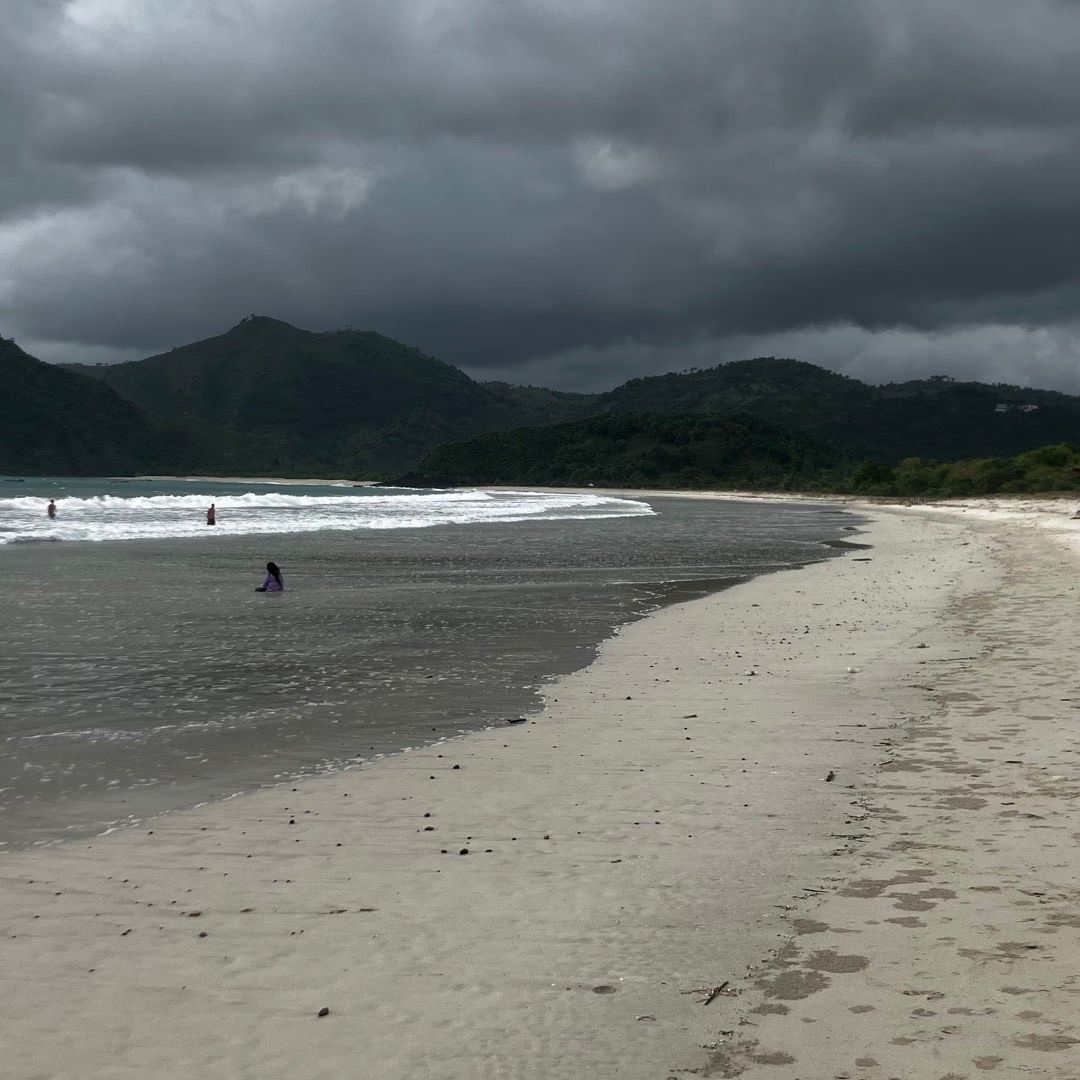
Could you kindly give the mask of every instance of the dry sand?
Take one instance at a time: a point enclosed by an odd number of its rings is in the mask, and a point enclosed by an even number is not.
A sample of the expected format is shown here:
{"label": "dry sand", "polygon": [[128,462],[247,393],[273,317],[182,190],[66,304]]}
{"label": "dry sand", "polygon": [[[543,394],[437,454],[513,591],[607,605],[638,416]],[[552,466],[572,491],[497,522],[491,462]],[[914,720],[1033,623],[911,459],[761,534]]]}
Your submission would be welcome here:
{"label": "dry sand", "polygon": [[1057,501],[982,500],[904,511],[909,523],[935,516],[969,522],[971,547],[993,543],[1001,580],[997,587],[953,599],[911,682],[924,700],[881,740],[881,765],[859,788],[864,812],[853,819],[861,831],[859,871],[813,903],[800,903],[791,913],[792,936],[754,976],[725,1018],[734,1035],[716,1048],[711,1075],[813,1080],[821,1077],[956,1080],[977,1076],[1080,1078],[1080,975],[1080,862],[1076,855],[1080,780],[1080,682],[1075,673],[1080,527]]}
{"label": "dry sand", "polygon": [[1076,556],[1038,530],[986,525],[977,515],[875,512],[863,551],[658,612],[607,642],[597,663],[553,686],[544,715],[292,788],[276,788],[147,823],[142,829],[0,859],[0,1075],[6,1080],[201,1080],[570,1078],[652,1080],[690,1076],[920,1078],[1080,1076],[1076,1021],[1080,916],[1075,799],[1080,794],[1074,630]]}

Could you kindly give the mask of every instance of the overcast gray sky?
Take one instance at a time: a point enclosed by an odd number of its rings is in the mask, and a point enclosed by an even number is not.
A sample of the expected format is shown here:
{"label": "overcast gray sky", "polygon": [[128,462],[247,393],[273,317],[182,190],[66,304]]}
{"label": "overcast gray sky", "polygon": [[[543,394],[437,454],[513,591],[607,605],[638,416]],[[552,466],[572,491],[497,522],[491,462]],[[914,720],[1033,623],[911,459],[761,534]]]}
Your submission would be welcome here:
{"label": "overcast gray sky", "polygon": [[637,375],[764,354],[795,356],[875,382],[938,373],[1080,391],[1080,6],[1077,0],[332,0],[6,0],[0,31],[0,332],[46,360],[130,359],[221,332],[252,311],[318,330],[350,325],[383,331],[461,366],[475,376],[579,389],[603,388]]}

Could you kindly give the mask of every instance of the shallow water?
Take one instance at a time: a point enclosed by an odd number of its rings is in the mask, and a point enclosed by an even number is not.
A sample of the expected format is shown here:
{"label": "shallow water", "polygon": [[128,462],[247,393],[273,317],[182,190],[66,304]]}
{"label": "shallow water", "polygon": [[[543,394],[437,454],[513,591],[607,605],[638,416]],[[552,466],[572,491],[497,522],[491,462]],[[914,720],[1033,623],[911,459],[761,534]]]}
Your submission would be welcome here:
{"label": "shallow water", "polygon": [[[703,594],[755,574],[830,557],[858,518],[830,506],[645,498],[655,512],[581,520],[539,519],[407,528],[177,539],[5,545],[0,550],[5,609],[0,629],[0,842],[15,847],[100,831],[108,826],[291,777],[334,768],[529,713],[545,681],[588,663],[612,628],[667,601]],[[281,564],[288,589],[281,596],[254,593],[268,558]]]}

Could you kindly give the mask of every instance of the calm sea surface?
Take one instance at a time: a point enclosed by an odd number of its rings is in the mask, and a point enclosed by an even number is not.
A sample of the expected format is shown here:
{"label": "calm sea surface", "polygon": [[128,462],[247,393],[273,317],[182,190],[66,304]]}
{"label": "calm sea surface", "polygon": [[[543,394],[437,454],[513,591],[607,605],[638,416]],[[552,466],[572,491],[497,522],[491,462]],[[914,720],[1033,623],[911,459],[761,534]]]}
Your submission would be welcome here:
{"label": "calm sea surface", "polygon": [[[613,628],[662,604],[705,594],[753,575],[828,558],[860,520],[831,506],[510,492],[429,492],[191,482],[0,479],[0,845],[16,847],[98,832],[114,825],[282,780],[337,768],[531,712],[546,681],[588,663]],[[270,558],[281,566],[287,590],[278,596],[254,593]],[[214,501],[220,525],[205,526],[205,508]],[[48,498],[57,499],[57,520],[44,516]]]}

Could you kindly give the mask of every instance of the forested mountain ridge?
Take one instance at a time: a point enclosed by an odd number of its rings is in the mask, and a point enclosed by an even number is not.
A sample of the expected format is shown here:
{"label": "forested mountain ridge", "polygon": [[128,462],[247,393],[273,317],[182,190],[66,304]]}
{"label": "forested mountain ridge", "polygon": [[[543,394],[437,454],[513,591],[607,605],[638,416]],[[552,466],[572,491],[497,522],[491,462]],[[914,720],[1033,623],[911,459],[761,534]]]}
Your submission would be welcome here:
{"label": "forested mountain ridge", "polygon": [[713,367],[632,379],[607,392],[594,396],[590,407],[600,411],[641,412],[645,411],[684,412],[770,412],[776,417],[797,418],[805,423],[826,419],[839,407],[857,407],[873,399],[876,389],[857,380],[802,361],[770,357],[724,363]]}
{"label": "forested mountain ridge", "polygon": [[[109,471],[177,471],[196,467],[221,474],[388,476],[414,469],[435,448],[489,434],[619,414],[751,417],[787,428],[790,436],[833,447],[837,460],[867,460],[890,466],[911,457],[944,461],[1011,456],[1046,445],[1080,442],[1080,398],[1057,392],[935,378],[874,386],[802,361],[770,357],[726,363],[709,368],[633,379],[609,391],[592,395],[471,379],[464,371],[378,333],[348,329],[313,333],[272,318],[250,316],[222,334],[141,360],[109,366],[64,365],[66,377],[85,380],[77,384],[7,393],[6,468],[22,471],[44,468],[47,461],[72,461],[83,474],[109,461]],[[102,397],[98,418],[111,429],[96,452],[88,442],[91,427],[77,428],[76,417],[92,420],[77,404],[94,396],[84,385],[88,375],[135,408],[125,423],[144,438],[130,439],[118,432],[116,397]],[[53,394],[69,402],[70,426],[64,431],[42,419],[57,414]],[[13,401],[24,402],[16,421]]]}
{"label": "forested mountain ridge", "polygon": [[435,445],[488,431],[548,422],[553,411],[483,387],[457,368],[373,331],[342,330],[314,333],[271,318],[252,315],[223,334],[138,361],[92,368],[70,368],[102,380],[124,398],[161,417],[257,439],[265,457],[263,468],[284,472],[319,469],[359,476],[410,465]]}
{"label": "forested mountain ridge", "polygon": [[182,426],[150,416],[103,384],[31,357],[11,340],[0,339],[0,473],[18,473],[103,475],[161,469],[195,469],[221,460],[222,454]]}
{"label": "forested mountain ridge", "polygon": [[942,460],[1013,455],[1048,444],[1080,440],[1080,396],[999,384],[959,382],[943,377],[873,386],[801,361],[768,357],[723,364],[709,369],[635,379],[600,396],[590,407],[599,411],[662,412],[742,412],[776,422],[834,444],[848,454],[889,462],[915,456]]}

